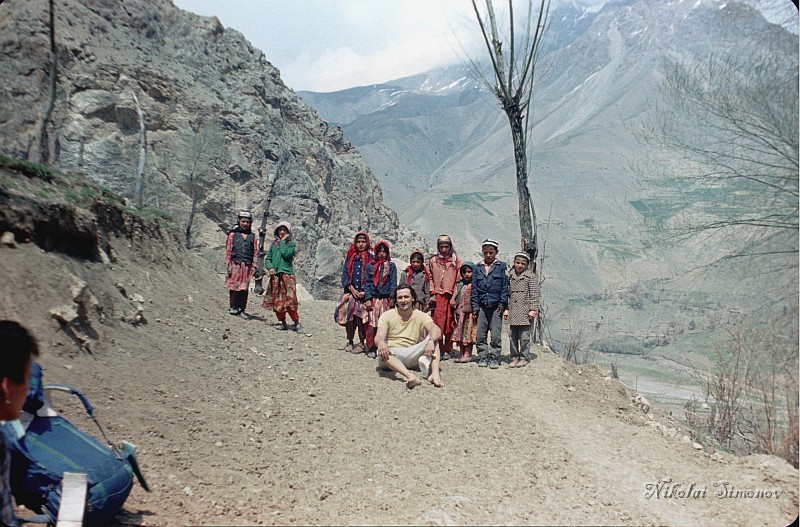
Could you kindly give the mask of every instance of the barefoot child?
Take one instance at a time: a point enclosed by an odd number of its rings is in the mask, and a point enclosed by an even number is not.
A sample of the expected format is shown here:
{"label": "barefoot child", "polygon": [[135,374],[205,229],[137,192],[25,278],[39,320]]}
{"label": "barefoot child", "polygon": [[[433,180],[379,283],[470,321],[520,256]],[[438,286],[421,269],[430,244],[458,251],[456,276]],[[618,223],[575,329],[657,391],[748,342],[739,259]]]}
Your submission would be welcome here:
{"label": "barefoot child", "polygon": [[473,262],[464,262],[460,268],[460,274],[461,278],[455,298],[457,324],[453,337],[453,341],[459,346],[460,356],[453,361],[457,363],[468,363],[472,361],[472,354],[473,346],[476,340],[476,313],[471,312],[471,295],[473,266]]}
{"label": "barefoot child", "polygon": [[537,275],[528,269],[529,257],[526,252],[518,252],[514,257],[513,267],[509,274],[508,299],[508,305],[503,314],[503,318],[509,321],[509,336],[512,361],[509,365],[510,368],[517,368],[527,366],[531,359],[529,351],[532,325],[538,314],[540,301]]}
{"label": "barefoot child", "polygon": [[286,318],[287,312],[293,321],[293,330],[302,334],[303,329],[299,321],[298,304],[296,293],[296,280],[293,270],[293,259],[296,248],[295,242],[292,240],[291,225],[288,221],[282,221],[276,227],[274,231],[275,236],[265,257],[264,263],[269,276],[269,281],[266,289],[262,307],[273,310],[280,322],[279,329],[284,330],[288,329]]}
{"label": "barefoot child", "polygon": [[389,243],[384,241],[379,241],[374,245],[375,261],[367,265],[365,285],[365,304],[369,314],[370,326],[367,331],[367,339],[368,355],[371,359],[376,357],[376,347],[374,343],[375,329],[382,313],[394,307],[397,278],[396,265],[391,261]]}
{"label": "barefoot child", "polygon": [[413,250],[410,256],[410,265],[401,273],[399,283],[408,285],[412,287],[416,293],[417,300],[414,301],[414,308],[423,311],[427,311],[428,302],[430,297],[430,278],[427,270],[424,266],[424,256],[421,250]]}
{"label": "barefoot child", "polygon": [[[341,283],[343,291],[338,300],[334,314],[334,319],[337,324],[344,326],[346,330],[347,344],[344,349],[349,352],[358,353],[364,352],[368,317],[365,301],[364,284],[366,276],[366,266],[375,259],[370,251],[370,240],[367,232],[358,232],[346,253],[342,271]],[[359,337],[359,344],[354,346],[354,338],[357,329]]]}

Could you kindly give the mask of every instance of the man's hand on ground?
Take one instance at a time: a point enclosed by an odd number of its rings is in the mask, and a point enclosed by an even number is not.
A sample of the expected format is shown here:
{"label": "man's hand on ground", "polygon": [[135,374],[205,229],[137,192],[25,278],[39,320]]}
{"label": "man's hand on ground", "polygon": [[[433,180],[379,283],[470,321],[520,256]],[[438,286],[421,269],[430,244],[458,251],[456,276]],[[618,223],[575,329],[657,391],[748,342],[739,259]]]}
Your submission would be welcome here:
{"label": "man's hand on ground", "polygon": [[377,354],[382,360],[387,361],[391,353],[386,342],[377,343]]}

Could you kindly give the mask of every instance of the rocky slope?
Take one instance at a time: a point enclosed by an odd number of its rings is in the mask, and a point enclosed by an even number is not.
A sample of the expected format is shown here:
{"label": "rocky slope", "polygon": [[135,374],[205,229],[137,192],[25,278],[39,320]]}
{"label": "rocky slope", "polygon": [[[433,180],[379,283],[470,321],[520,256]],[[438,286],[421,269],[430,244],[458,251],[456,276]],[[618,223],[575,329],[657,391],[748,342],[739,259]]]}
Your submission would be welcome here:
{"label": "rocky slope", "polygon": [[[45,382],[69,384],[84,390],[113,441],[127,439],[139,445],[139,462],[153,490],[149,495],[136,485],[115,525],[321,525],[344,524],[440,525],[561,524],[584,525],[787,525],[798,515],[798,470],[772,456],[734,457],[685,429],[675,417],[635,403],[632,392],[597,367],[578,367],[539,347],[529,368],[489,370],[446,362],[442,390],[426,384],[411,391],[391,376],[376,373],[374,360],[341,351],[344,331],[332,322],[332,301],[302,301],[300,311],[307,334],[278,331],[273,317],[250,298],[251,321],[229,316],[221,276],[159,223],[132,213],[118,198],[81,179],[14,165],[0,170],[0,230],[13,234],[0,249],[0,318],[18,319],[39,336]],[[96,430],[76,402],[65,396],[55,400],[58,410],[89,432]],[[65,236],[87,240],[79,254],[52,243]],[[73,309],[75,319],[63,315]]]}
{"label": "rocky slope", "polygon": [[[140,110],[145,127],[144,204],[169,212],[183,231],[194,199],[199,209],[191,239],[192,245],[205,251],[209,259],[220,262],[224,232],[235,220],[236,209],[251,208],[259,221],[269,187],[274,180],[274,196],[269,213],[269,226],[284,218],[292,223],[301,249],[297,259],[299,273],[315,295],[334,295],[341,253],[357,230],[364,229],[397,245],[399,254],[424,242],[399,223],[396,214],[385,205],[381,189],[361,157],[337,127],[330,126],[281,82],[279,72],[237,32],[223,27],[216,18],[203,18],[177,9],[169,0],[116,2],[110,1],[67,0],[55,2],[55,36],[58,80],[53,111],[47,130],[51,147],[48,163],[63,170],[84,173],[124,196],[133,198],[140,160]],[[40,0],[28,2],[5,2],[0,8],[0,77],[0,153],[37,161],[40,128],[48,104],[49,58],[48,2]]]}

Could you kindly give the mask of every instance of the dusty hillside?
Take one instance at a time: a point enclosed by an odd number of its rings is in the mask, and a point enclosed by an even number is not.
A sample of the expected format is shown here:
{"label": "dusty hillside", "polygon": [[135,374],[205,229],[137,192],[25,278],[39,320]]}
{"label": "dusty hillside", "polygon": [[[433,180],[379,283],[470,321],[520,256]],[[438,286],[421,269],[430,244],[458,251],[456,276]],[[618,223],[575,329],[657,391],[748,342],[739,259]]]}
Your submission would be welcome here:
{"label": "dusty hillside", "polygon": [[[148,238],[137,226],[101,235],[112,261],[42,251],[38,230],[23,244],[25,225],[15,225],[8,213],[0,227],[17,231],[17,246],[0,248],[0,315],[23,321],[41,338],[46,382],[73,384],[86,392],[114,440],[130,439],[140,446],[140,461],[154,491],[149,495],[136,486],[118,522],[130,525],[225,524],[619,524],[658,525],[786,525],[798,512],[798,472],[779,458],[764,456],[745,458],[696,449],[673,419],[652,410],[648,415],[632,404],[630,391],[595,368],[578,368],[541,349],[528,369],[491,371],[449,363],[444,366],[445,388],[438,390],[426,384],[410,392],[394,378],[378,375],[373,360],[340,351],[343,333],[332,321],[332,302],[305,301],[300,308],[307,335],[281,332],[251,297],[252,321],[229,316],[221,277],[194,255],[172,248],[170,238]],[[76,335],[49,315],[48,310],[67,305],[77,309]],[[769,492],[773,497],[715,497],[721,480],[730,488]],[[704,497],[667,497],[666,482],[707,490]],[[58,399],[63,412],[81,423],[79,407],[68,399]],[[2,207],[25,219],[25,205],[9,202],[7,193]],[[100,217],[78,210],[89,223]],[[143,306],[143,319],[135,322],[137,307]],[[38,202],[44,215],[51,205]]]}

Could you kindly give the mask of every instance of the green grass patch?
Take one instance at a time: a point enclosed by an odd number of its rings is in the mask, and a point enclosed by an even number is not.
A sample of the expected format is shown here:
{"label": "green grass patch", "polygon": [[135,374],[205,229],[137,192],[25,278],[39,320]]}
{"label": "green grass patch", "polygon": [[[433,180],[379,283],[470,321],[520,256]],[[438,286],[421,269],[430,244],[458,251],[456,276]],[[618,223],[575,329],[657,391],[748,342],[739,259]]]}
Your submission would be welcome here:
{"label": "green grass patch", "polygon": [[59,172],[45,166],[0,155],[0,188],[32,196],[47,202],[65,202],[78,208],[89,208],[96,203],[104,203],[111,204],[147,220],[159,222],[163,227],[170,227],[174,220],[168,213],[155,207],[148,206],[138,207],[125,205],[125,198],[120,194],[81,174]]}
{"label": "green grass patch", "polygon": [[449,196],[442,201],[443,206],[482,210],[492,216],[497,215],[487,207],[492,205],[491,204],[509,196],[515,195],[509,192],[472,192],[468,193],[460,193]]}
{"label": "green grass patch", "polygon": [[614,257],[622,259],[631,259],[637,257],[638,253],[625,242],[615,238],[585,237],[576,237],[576,241],[581,241],[598,246],[598,256],[602,257],[609,254]]}
{"label": "green grass patch", "polygon": [[30,178],[36,178],[48,182],[53,181],[53,171],[49,168],[43,165],[0,155],[0,168],[6,168],[22,174]]}
{"label": "green grass patch", "polygon": [[164,210],[151,206],[146,205],[142,206],[127,207],[126,209],[145,219],[158,222],[162,224],[162,226],[169,226],[173,221],[173,217]]}

